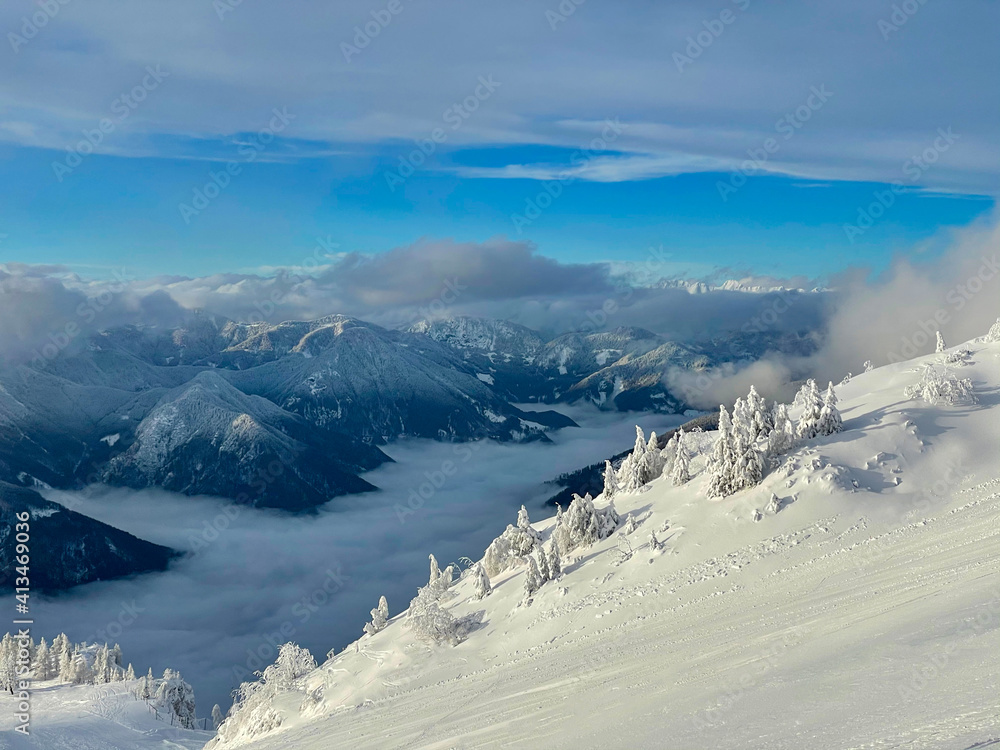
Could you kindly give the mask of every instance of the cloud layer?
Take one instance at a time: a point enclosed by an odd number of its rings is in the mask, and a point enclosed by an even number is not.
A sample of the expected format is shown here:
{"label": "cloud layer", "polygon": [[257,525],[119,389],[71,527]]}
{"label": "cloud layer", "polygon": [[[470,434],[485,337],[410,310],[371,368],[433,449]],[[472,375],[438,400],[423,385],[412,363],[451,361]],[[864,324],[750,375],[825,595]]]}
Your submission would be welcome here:
{"label": "cloud layer", "polygon": [[[1000,60],[992,37],[1000,12],[995,4],[974,0],[916,5],[916,13],[893,18],[895,6],[858,1],[780,5],[737,0],[712,9],[692,0],[659,5],[633,0],[614,4],[512,4],[473,7],[455,0],[387,5],[353,0],[331,4],[317,0],[277,5],[208,3],[201,0],[66,3],[32,34],[32,20],[40,5],[23,0],[0,7],[0,29],[25,39],[5,51],[2,141],[61,150],[114,111],[115,103],[142,83],[148,66],[162,66],[169,76],[121,121],[100,149],[117,154],[209,158],[262,127],[274,107],[288,107],[296,116],[293,149],[280,158],[371,152],[372,146],[424,139],[475,92],[479,76],[493,76],[500,87],[449,135],[447,149],[498,144],[583,148],[606,118],[620,118],[630,129],[615,146],[623,151],[577,172],[580,179],[625,180],[738,166],[790,117],[796,122],[766,167],[773,172],[824,179],[898,181],[904,161],[928,147],[937,129],[950,126],[963,136],[963,149],[949,153],[920,184],[963,192],[996,192],[1000,153],[993,134],[1000,103],[989,75]],[[552,174],[546,165],[515,161],[492,176]],[[811,89],[825,85],[832,94],[830,101],[804,119]]]}

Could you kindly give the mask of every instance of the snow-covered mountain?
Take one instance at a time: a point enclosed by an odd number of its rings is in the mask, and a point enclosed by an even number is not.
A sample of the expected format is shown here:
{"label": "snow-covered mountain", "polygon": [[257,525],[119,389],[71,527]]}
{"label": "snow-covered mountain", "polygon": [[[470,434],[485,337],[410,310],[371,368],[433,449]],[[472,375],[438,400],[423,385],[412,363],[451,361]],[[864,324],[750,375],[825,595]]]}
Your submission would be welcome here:
{"label": "snow-covered mountain", "polygon": [[[313,507],[339,495],[374,489],[357,475],[388,460],[376,446],[406,435],[446,440],[493,439],[503,441],[544,440],[546,430],[573,425],[573,421],[555,412],[522,412],[451,349],[426,336],[390,330],[343,316],[278,324],[244,324],[194,314],[183,327],[167,330],[128,327],[107,330],[66,349],[54,358],[0,370],[0,480],[67,488],[100,481],[137,488],[155,486],[189,494],[206,493],[230,498],[242,503],[295,510]],[[270,477],[274,461],[289,469]]]}
{"label": "snow-covered mountain", "polygon": [[718,432],[691,432],[683,441],[690,480],[662,477],[630,487],[627,473],[656,465],[643,459],[621,467],[613,499],[581,500],[557,517],[531,524],[524,513],[457,582],[432,562],[430,582],[410,605],[389,602],[389,620],[375,609],[368,633],[315,669],[293,649],[250,691],[210,748],[305,749],[335,747],[637,747],[718,748],[979,747],[994,743],[1000,734],[994,654],[1000,653],[1000,599],[995,572],[1000,561],[1000,419],[1000,335],[934,355],[868,372],[845,383],[814,412],[809,387],[790,413],[802,437],[788,445],[769,437],[773,459],[750,487],[719,498],[706,493],[727,457],[723,436],[755,424],[752,398]]}
{"label": "snow-covered mountain", "polygon": [[[375,449],[344,440],[335,433],[312,428],[305,420],[282,409],[266,399],[241,392],[217,370],[205,370],[184,384],[168,391],[136,427],[128,448],[112,456],[101,477],[105,483],[136,488],[157,487],[186,494],[206,494],[235,499],[242,504],[298,510],[315,507],[338,495],[376,489],[355,473],[373,467],[384,457]],[[280,464],[280,472],[268,468]]]}
{"label": "snow-covered mountain", "polygon": [[449,346],[475,369],[479,378],[516,401],[545,403],[589,401],[603,408],[613,408],[623,411],[655,411],[678,414],[688,408],[679,394],[672,392],[665,381],[665,374],[672,369],[699,371],[728,362],[754,360],[771,350],[804,355],[812,352],[815,342],[806,333],[799,335],[766,331],[734,331],[719,339],[686,344],[675,342],[642,328],[624,326],[597,332],[569,332],[547,340],[529,329],[505,321],[464,317],[414,323],[408,330]]}

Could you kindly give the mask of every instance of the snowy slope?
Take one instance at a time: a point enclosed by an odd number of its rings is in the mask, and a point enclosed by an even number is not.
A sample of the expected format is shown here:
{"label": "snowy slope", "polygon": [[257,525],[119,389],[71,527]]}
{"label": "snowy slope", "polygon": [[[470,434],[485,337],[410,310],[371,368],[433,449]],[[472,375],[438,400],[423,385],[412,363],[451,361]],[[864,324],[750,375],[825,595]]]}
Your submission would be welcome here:
{"label": "snowy slope", "polygon": [[201,747],[214,735],[213,731],[188,730],[176,727],[156,718],[145,702],[136,700],[131,693],[136,683],[119,682],[100,685],[61,685],[54,680],[35,683],[33,687],[30,735],[26,736],[14,731],[14,722],[9,705],[11,699],[5,697],[0,715],[0,750],[193,750]]}
{"label": "snowy slope", "polygon": [[[977,344],[961,376],[972,378],[980,403],[971,407],[932,406],[902,397],[904,387],[917,381],[920,359],[860,375],[840,389],[845,432],[805,443],[758,487],[721,500],[708,500],[700,490],[703,475],[677,489],[661,478],[635,494],[615,496],[619,513],[633,513],[640,524],[630,537],[623,530],[565,560],[562,579],[545,584],[526,607],[522,605],[523,567],[493,578],[494,593],[477,602],[469,577],[458,582],[446,607],[456,616],[477,615],[483,622],[458,646],[430,646],[417,640],[397,615],[385,630],[359,641],[300,681],[301,690],[282,693],[272,703],[283,724],[271,734],[239,746],[258,749],[543,747],[548,748],[972,748],[1000,740],[1000,656],[1000,462],[1000,344]],[[775,494],[781,510],[753,520]],[[651,529],[667,547],[658,554],[647,546]],[[552,519],[535,525],[546,537]]]}

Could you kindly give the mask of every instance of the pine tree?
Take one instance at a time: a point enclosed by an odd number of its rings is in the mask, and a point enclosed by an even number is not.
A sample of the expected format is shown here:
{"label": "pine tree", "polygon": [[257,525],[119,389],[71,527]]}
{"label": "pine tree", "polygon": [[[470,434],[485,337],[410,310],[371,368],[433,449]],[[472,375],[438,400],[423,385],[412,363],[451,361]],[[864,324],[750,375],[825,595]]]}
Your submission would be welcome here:
{"label": "pine tree", "polygon": [[34,668],[33,673],[35,678],[39,680],[47,680],[51,678],[52,674],[51,656],[49,647],[44,637],[42,637],[36,650],[33,664]]}
{"label": "pine tree", "polygon": [[524,580],[524,599],[529,600],[539,589],[542,583],[539,572],[533,557],[527,557],[527,568]]}
{"label": "pine tree", "polygon": [[656,538],[655,529],[650,531],[650,539],[649,543],[652,551],[660,551],[663,547],[662,543]]}
{"label": "pine tree", "polygon": [[679,430],[673,434],[661,452],[661,462],[663,467],[661,473],[661,477],[670,478],[673,472],[677,454],[678,432],[683,433],[683,428],[679,428]]}
{"label": "pine tree", "polygon": [[995,343],[1000,342],[1000,318],[998,318],[995,324],[992,325],[985,338],[987,343]]}
{"label": "pine tree", "polygon": [[733,473],[732,490],[736,492],[753,487],[760,483],[763,477],[763,458],[755,445],[748,445],[741,443],[739,447],[743,450],[736,460]]}
{"label": "pine tree", "polygon": [[936,333],[936,353],[944,353],[947,347],[944,339],[942,334],[939,329]]}
{"label": "pine tree", "polygon": [[71,649],[68,647],[61,650],[59,659],[58,674],[59,680],[65,683],[73,683],[74,679],[74,661]]}
{"label": "pine tree", "polygon": [[136,677],[133,666],[130,662],[125,674],[125,681],[135,681]]}
{"label": "pine tree", "polygon": [[660,449],[655,431],[652,431],[649,439],[645,446],[642,456],[638,463],[638,478],[642,485],[647,484],[660,476],[663,469],[663,463]]}
{"label": "pine tree", "polygon": [[557,545],[553,542],[549,548],[549,553],[548,557],[549,563],[551,580],[557,580],[562,574],[562,570],[561,561]]}
{"label": "pine tree", "polygon": [[94,684],[102,684],[110,682],[110,667],[108,658],[109,654],[106,644],[97,648],[93,669],[93,674]]}
{"label": "pine tree", "polygon": [[[603,496],[605,500],[609,500],[613,498],[618,489],[615,473],[610,460],[605,463]],[[561,507],[559,511],[561,514]]]}
{"label": "pine tree", "polygon": [[482,563],[477,563],[473,571],[474,583],[474,596],[477,600],[481,600],[492,593],[492,589],[489,578]]}
{"label": "pine tree", "polygon": [[538,552],[538,567],[540,580],[543,584],[552,578],[549,566],[549,562],[544,547],[539,545]]}
{"label": "pine tree", "polygon": [[627,515],[625,523],[622,529],[622,533],[625,535],[630,535],[635,531],[637,527],[634,515],[630,513]]}
{"label": "pine tree", "polygon": [[[484,553],[483,562],[484,571],[491,576],[496,576],[511,567],[514,556],[512,552],[511,545],[506,532],[492,542]],[[560,524],[557,520],[557,532]],[[508,525],[508,529],[513,528]]]}
{"label": "pine tree", "polygon": [[826,393],[817,428],[817,433],[824,436],[833,434],[839,432],[843,429],[843,424],[841,415],[837,407],[838,400],[832,382],[830,382]]}
{"label": "pine tree", "polygon": [[432,586],[436,585],[442,574],[438,562],[433,554],[429,555],[430,568],[429,585]]}
{"label": "pine tree", "polygon": [[214,730],[218,730],[222,724],[224,720],[224,716],[220,707],[217,703],[213,707],[211,715]]}
{"label": "pine tree", "polygon": [[155,686],[155,679],[153,676],[151,666],[143,679],[140,694],[141,699],[148,700],[152,697]]}
{"label": "pine tree", "polygon": [[721,404],[718,434],[709,461],[708,470],[709,476],[708,493],[710,497],[724,497],[733,493],[733,475],[735,467],[734,440],[732,423],[729,414],[724,405]]}
{"label": "pine tree", "polygon": [[691,454],[688,448],[686,435],[682,427],[680,428],[672,440],[676,440],[674,456],[672,463],[671,476],[671,481],[674,486],[680,486],[690,481],[690,468]]}
{"label": "pine tree", "polygon": [[364,627],[364,632],[369,635],[373,635],[383,630],[386,626],[389,612],[386,597],[381,595],[377,608],[372,609],[370,612],[372,619],[371,623],[366,623]]}
{"label": "pine tree", "polygon": [[823,403],[815,380],[810,379],[800,390],[796,400],[802,403],[803,411],[797,426],[797,437],[802,440],[809,440],[817,436]]}
{"label": "pine tree", "polygon": [[791,450],[794,445],[795,437],[795,429],[789,417],[787,404],[776,404],[774,409],[773,428],[768,437],[768,443],[767,454],[772,457],[783,455]]}

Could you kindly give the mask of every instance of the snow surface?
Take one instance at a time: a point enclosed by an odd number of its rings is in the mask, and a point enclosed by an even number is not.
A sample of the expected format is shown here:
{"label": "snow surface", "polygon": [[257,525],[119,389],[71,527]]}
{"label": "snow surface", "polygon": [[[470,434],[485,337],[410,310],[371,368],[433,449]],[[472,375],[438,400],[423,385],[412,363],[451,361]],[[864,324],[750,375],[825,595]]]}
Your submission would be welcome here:
{"label": "snow surface", "polygon": [[[523,602],[523,567],[495,577],[491,596],[475,601],[471,577],[459,581],[444,606],[457,617],[480,613],[482,624],[457,646],[431,646],[416,639],[397,613],[385,629],[348,647],[273,701],[283,725],[240,747],[265,750],[349,748],[698,748],[839,749],[984,747],[1000,742],[1000,584],[1000,465],[996,459],[1000,437],[1000,344],[973,344],[973,360],[961,373],[975,383],[978,405],[936,407],[901,395],[920,376],[916,368],[933,356],[859,375],[839,389],[845,432],[809,442],[791,454],[759,487],[717,501],[704,497],[702,475],[680,488],[659,479],[636,493],[614,497],[619,513],[634,515],[638,528],[628,537],[622,531],[563,560],[563,578],[544,584],[527,607]],[[44,692],[37,694],[36,727],[56,716],[62,743],[24,747],[148,747],[118,735],[101,745],[70,743],[74,715],[94,738],[102,731],[82,708],[52,707],[46,715]],[[666,549],[656,553],[647,544],[653,530]],[[0,721],[9,722],[8,699],[0,699]],[[534,525],[546,538],[554,525],[550,519]]]}
{"label": "snow surface", "polygon": [[29,736],[15,732],[11,697],[4,696],[0,718],[0,750],[194,750],[201,747],[214,736],[214,731],[186,730],[157,719],[145,702],[135,699],[132,693],[138,681],[112,683],[100,685],[62,685],[56,680],[34,683],[32,693],[32,716]]}
{"label": "snow surface", "polygon": [[[997,462],[1000,345],[975,345],[974,364],[962,371],[977,384],[979,406],[937,407],[902,398],[903,388],[917,379],[914,361],[859,376],[841,388],[845,432],[805,444],[757,488],[715,502],[700,493],[701,477],[678,489],[659,479],[639,493],[614,498],[620,514],[635,514],[639,528],[626,538],[622,531],[564,561],[564,577],[544,585],[528,607],[521,604],[523,568],[493,579],[494,594],[477,602],[469,577],[456,584],[449,609],[457,617],[482,611],[483,624],[458,646],[429,646],[415,639],[398,615],[377,635],[364,638],[303,679],[302,691],[279,695],[273,706],[285,717],[281,728],[244,746],[255,749],[544,747],[549,748],[968,748],[1000,739],[1000,655],[1000,467]],[[646,543],[654,529],[667,550],[654,554]],[[766,510],[773,493],[780,499],[780,510]],[[536,525],[546,536],[551,520]]]}

